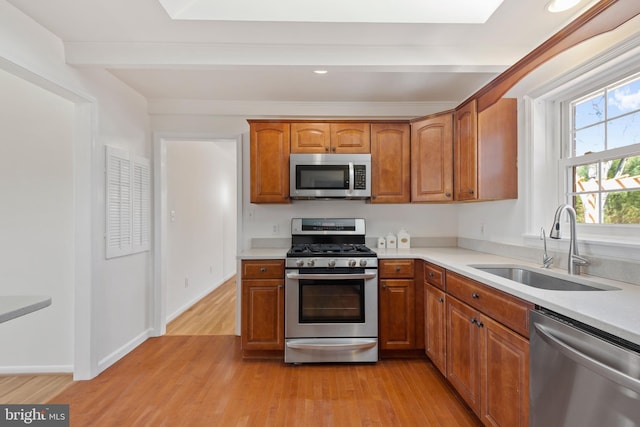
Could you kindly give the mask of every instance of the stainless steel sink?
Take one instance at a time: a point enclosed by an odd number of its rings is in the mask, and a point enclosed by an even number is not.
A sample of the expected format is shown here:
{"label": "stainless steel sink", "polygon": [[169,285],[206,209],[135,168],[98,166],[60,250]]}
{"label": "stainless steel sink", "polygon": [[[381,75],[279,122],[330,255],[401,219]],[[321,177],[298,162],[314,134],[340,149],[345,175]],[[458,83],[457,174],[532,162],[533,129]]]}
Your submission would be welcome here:
{"label": "stainless steel sink", "polygon": [[521,266],[505,265],[470,265],[470,267],[535,288],[560,291],[595,291],[616,290],[620,289],[615,287],[582,279],[573,279],[571,280],[556,276],[553,272],[544,272],[530,268]]}

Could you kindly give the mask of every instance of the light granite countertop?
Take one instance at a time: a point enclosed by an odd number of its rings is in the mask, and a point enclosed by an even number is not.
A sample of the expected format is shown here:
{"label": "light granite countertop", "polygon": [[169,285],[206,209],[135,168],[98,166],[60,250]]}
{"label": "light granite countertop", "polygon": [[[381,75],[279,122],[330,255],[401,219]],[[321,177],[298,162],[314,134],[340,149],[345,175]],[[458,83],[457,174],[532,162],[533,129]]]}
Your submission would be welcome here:
{"label": "light granite countertop", "polygon": [[[528,286],[484,272],[472,267],[472,265],[501,264],[518,265],[539,270],[540,265],[522,260],[454,247],[432,248],[386,249],[376,249],[379,259],[407,258],[422,259],[543,307],[587,324],[634,343],[640,346],[640,286],[623,282],[610,280],[588,275],[570,276],[563,270],[555,268],[543,270],[545,273],[573,280],[611,286],[616,290],[598,291],[556,291],[540,289]],[[266,249],[251,249],[239,254],[238,259],[272,259],[285,258],[288,248]]]}
{"label": "light granite countertop", "polygon": [[0,323],[5,322],[44,308],[51,305],[51,298],[47,296],[0,296]]}

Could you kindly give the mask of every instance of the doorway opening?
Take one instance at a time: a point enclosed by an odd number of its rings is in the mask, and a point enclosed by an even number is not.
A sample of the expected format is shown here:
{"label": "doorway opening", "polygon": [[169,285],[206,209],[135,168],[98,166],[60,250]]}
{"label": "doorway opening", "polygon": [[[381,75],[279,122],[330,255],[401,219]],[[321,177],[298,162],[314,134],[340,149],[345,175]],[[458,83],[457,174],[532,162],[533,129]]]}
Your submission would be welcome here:
{"label": "doorway opening", "polygon": [[210,138],[162,138],[156,141],[155,177],[156,211],[156,270],[154,324],[159,335],[234,335],[236,330],[236,265],[238,194],[238,144],[236,140],[225,140]]}

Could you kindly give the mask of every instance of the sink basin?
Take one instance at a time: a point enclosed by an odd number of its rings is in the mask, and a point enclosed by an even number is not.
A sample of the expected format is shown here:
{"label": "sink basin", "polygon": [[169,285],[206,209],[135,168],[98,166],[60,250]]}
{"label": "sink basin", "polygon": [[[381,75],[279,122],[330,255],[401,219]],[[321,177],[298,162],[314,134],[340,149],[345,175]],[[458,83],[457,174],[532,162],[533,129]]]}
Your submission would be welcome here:
{"label": "sink basin", "polygon": [[560,291],[594,291],[617,290],[615,287],[578,278],[571,280],[559,277],[550,272],[544,272],[521,266],[499,265],[470,265],[470,267],[535,288]]}

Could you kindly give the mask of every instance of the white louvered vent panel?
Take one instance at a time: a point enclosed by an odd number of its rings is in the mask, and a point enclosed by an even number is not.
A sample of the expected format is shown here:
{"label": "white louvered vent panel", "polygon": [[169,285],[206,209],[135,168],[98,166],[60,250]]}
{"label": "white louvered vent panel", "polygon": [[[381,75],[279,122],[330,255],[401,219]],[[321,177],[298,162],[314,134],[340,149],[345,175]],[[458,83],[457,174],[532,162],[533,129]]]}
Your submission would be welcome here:
{"label": "white louvered vent panel", "polygon": [[148,250],[150,245],[150,163],[148,159],[138,157],[134,159],[133,180],[133,246],[136,251]]}
{"label": "white louvered vent panel", "polygon": [[117,148],[106,146],[106,258],[126,255],[142,251],[149,250],[150,232],[150,163],[148,159],[140,158],[133,159],[129,152]]}

